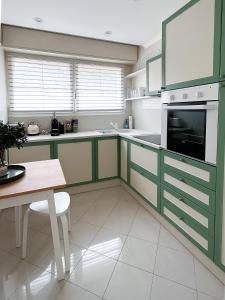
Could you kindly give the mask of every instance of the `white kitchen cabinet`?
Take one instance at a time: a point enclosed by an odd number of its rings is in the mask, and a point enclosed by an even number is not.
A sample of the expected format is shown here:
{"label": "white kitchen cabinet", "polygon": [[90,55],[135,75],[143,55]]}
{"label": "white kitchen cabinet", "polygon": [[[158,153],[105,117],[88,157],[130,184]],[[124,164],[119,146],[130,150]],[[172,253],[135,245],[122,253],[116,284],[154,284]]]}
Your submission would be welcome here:
{"label": "white kitchen cabinet", "polygon": [[30,144],[20,149],[14,148],[10,148],[8,151],[8,155],[9,163],[12,164],[17,164],[27,162],[39,161],[44,160],[49,160],[51,157],[51,148],[50,144],[38,145],[34,144]]}
{"label": "white kitchen cabinet", "polygon": [[161,88],[162,84],[162,59],[161,55],[159,55],[150,59],[146,62],[146,94],[149,95],[160,95]]}
{"label": "white kitchen cabinet", "polygon": [[93,140],[88,140],[78,141],[74,140],[74,141],[65,142],[61,143],[57,143],[57,155],[62,167],[65,177],[67,184],[75,184],[89,182],[93,181],[93,162],[92,158],[93,152]]}
{"label": "white kitchen cabinet", "polygon": [[97,166],[97,179],[99,180],[109,178],[117,177],[118,175],[118,141],[117,136],[116,138],[112,138],[100,139],[97,140],[97,157],[98,161]]}
{"label": "white kitchen cabinet", "polygon": [[159,209],[158,204],[158,184],[154,181],[149,178],[147,178],[144,174],[139,172],[132,168],[130,168],[130,186],[137,191],[140,195],[146,199],[148,203],[150,203],[155,209]]}
{"label": "white kitchen cabinet", "polygon": [[127,152],[128,142],[126,140],[122,139],[121,139],[120,144],[120,161],[121,175],[120,175],[122,179],[126,182],[127,182],[127,171],[128,165]]}
{"label": "white kitchen cabinet", "polygon": [[192,0],[173,15],[163,22],[163,41],[162,45],[163,59],[163,86],[167,89],[172,88],[176,88],[213,82],[219,78],[220,37],[221,23],[221,0]]}

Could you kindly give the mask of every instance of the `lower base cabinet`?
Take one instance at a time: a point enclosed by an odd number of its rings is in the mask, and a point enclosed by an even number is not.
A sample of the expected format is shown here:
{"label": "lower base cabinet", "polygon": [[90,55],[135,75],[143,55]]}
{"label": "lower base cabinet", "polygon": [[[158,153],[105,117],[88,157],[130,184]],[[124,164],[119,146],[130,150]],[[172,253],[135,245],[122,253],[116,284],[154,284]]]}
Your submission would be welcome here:
{"label": "lower base cabinet", "polygon": [[159,211],[160,211],[159,198],[160,200],[159,193],[159,186],[157,182],[152,180],[143,173],[138,172],[138,171],[131,167],[130,170],[130,185],[134,190],[138,192],[138,194],[142,196],[145,200],[147,202],[153,207]]}
{"label": "lower base cabinet", "polygon": [[56,149],[56,156],[60,161],[65,177],[67,185],[74,184],[79,184],[92,182],[94,178],[94,171],[93,150],[94,140],[83,140],[81,141],[74,140],[70,141],[57,142]]}

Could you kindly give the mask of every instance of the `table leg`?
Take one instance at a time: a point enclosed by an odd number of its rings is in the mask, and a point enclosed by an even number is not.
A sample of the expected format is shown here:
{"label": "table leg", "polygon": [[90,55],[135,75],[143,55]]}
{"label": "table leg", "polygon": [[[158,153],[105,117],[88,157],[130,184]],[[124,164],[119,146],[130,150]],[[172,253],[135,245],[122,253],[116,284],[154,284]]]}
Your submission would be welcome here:
{"label": "table leg", "polygon": [[55,259],[56,263],[58,280],[60,280],[64,279],[63,265],[62,262],[61,249],[60,244],[59,231],[56,214],[55,204],[54,197],[54,193],[53,191],[48,193],[48,199],[49,211],[51,226],[53,241],[54,251],[55,255]]}
{"label": "table leg", "polygon": [[16,206],[15,209],[15,224],[16,240],[16,247],[21,247],[21,229],[22,213],[22,206]]}

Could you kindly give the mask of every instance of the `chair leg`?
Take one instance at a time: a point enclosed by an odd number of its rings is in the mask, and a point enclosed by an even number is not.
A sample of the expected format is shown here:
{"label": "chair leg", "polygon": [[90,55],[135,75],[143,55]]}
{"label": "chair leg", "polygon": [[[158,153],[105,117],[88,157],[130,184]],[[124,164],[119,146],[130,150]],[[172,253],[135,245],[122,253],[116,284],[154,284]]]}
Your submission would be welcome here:
{"label": "chair leg", "polygon": [[16,239],[16,248],[21,247],[21,228],[22,212],[22,206],[16,206],[14,210],[15,210],[15,223]]}
{"label": "chair leg", "polygon": [[24,216],[23,225],[23,231],[22,248],[22,258],[24,259],[26,257],[27,247],[27,243],[28,227],[28,221],[30,210],[29,208],[28,208]]}
{"label": "chair leg", "polygon": [[71,229],[71,221],[70,212],[70,208],[69,208],[67,213],[68,225],[68,230],[70,233]]}
{"label": "chair leg", "polygon": [[70,271],[70,255],[69,244],[68,227],[68,222],[67,217],[68,216],[64,215],[60,217],[62,225],[63,234],[64,246],[65,263],[65,271],[68,272]]}

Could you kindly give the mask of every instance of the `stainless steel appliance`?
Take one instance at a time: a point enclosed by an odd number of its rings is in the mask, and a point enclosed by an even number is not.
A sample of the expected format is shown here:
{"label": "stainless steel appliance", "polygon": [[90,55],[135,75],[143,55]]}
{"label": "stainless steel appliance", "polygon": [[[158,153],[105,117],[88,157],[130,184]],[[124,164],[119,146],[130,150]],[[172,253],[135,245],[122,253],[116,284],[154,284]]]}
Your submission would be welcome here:
{"label": "stainless steel appliance", "polygon": [[163,147],[169,150],[173,151],[195,158],[214,164],[216,164],[217,144],[218,109],[219,89],[219,83],[193,87],[189,88],[162,92],[162,133],[161,142]]}

